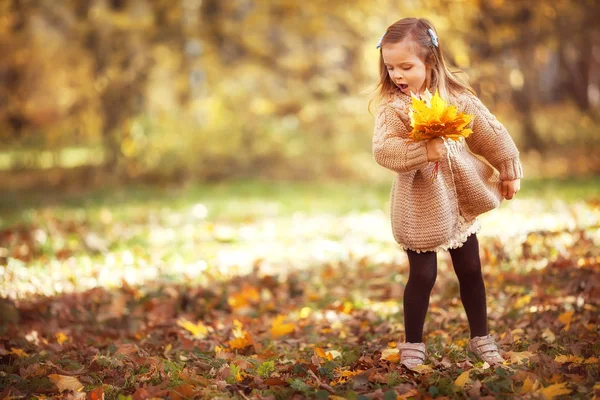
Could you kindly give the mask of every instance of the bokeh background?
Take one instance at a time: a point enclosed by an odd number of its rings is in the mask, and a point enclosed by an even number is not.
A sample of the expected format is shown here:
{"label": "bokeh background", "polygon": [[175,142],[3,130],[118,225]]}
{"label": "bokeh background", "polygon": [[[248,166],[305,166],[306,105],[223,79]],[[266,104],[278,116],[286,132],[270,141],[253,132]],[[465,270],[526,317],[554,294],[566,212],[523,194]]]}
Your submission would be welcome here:
{"label": "bokeh background", "polygon": [[597,141],[600,118],[600,32],[595,23],[600,5],[592,0],[562,1],[444,0],[356,2],[320,1],[182,0],[88,0],[44,1],[6,0],[0,6],[0,130],[1,134],[0,179],[8,189],[103,187],[131,182],[178,183],[189,181],[217,181],[234,178],[387,180],[390,176],[372,161],[370,145],[374,118],[366,109],[377,80],[378,38],[390,24],[405,16],[429,17],[439,31],[450,61],[466,72],[479,96],[508,128],[522,153],[527,178],[573,176],[598,173],[600,164]]}

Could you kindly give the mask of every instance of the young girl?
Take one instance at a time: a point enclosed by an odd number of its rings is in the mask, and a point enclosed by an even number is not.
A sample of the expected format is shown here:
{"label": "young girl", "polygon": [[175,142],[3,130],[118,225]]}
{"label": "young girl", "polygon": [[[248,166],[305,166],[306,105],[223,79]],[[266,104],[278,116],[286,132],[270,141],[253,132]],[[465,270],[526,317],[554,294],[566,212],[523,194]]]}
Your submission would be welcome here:
{"label": "young girl", "polygon": [[[481,270],[477,234],[480,228],[477,216],[499,206],[503,199],[511,200],[518,191],[523,174],[518,151],[512,139],[504,127],[476,97],[473,90],[450,71],[443,56],[442,45],[432,24],[425,19],[407,18],[390,25],[377,46],[380,50],[379,106],[377,110],[373,141],[373,155],[378,164],[397,173],[391,188],[391,221],[394,238],[407,252],[410,271],[403,298],[406,340],[401,346],[401,363],[410,369],[425,362],[426,348],[421,339],[431,291],[437,277],[437,251],[448,250],[460,285],[460,296],[468,318],[470,339],[466,349],[491,365],[503,362],[494,339],[488,332],[485,288]],[[417,142],[409,139],[410,123],[411,92],[417,95],[422,94],[426,88],[432,93],[437,89],[441,97],[461,111],[474,116],[469,126],[474,131],[468,138],[457,141],[440,138]],[[439,161],[439,173],[432,183],[432,168]]]}

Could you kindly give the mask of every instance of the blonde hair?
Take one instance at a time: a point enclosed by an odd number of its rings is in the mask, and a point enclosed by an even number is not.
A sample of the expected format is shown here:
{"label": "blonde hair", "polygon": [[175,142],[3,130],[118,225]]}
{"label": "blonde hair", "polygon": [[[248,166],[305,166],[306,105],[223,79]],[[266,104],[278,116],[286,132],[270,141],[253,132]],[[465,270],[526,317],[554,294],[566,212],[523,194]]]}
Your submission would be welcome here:
{"label": "blonde hair", "polygon": [[428,88],[433,94],[436,88],[442,98],[448,101],[451,94],[458,94],[465,91],[476,93],[467,82],[456,75],[460,73],[466,75],[462,70],[458,69],[451,70],[443,57],[442,44],[438,41],[436,47],[428,31],[431,28],[437,35],[437,31],[429,21],[423,18],[404,18],[389,26],[380,41],[379,69],[380,73],[379,82],[375,89],[379,91],[369,103],[369,110],[372,101],[377,99],[377,104],[397,88],[390,78],[380,49],[386,44],[401,42],[406,39],[412,40],[416,45],[417,56],[422,60],[425,65],[431,67],[431,78]]}

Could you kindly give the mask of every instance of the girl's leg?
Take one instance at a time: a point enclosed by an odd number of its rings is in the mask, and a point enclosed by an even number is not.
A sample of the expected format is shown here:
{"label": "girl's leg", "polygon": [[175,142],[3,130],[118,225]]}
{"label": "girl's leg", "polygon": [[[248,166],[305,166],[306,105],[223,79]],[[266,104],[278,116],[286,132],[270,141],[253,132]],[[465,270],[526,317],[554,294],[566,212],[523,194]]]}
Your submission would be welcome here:
{"label": "girl's leg", "polygon": [[436,280],[437,274],[437,255],[434,251],[418,253],[411,250],[407,250],[409,262],[409,278],[405,288],[403,301],[406,339],[407,342],[416,343],[422,342],[423,328],[430,298],[430,294]]}
{"label": "girl's leg", "polygon": [[478,336],[484,336],[488,334],[487,321],[486,296],[486,292],[481,269],[478,241],[476,234],[471,234],[461,248],[449,249],[454,269],[459,280],[460,292],[461,300],[466,312],[469,324],[471,338]]}

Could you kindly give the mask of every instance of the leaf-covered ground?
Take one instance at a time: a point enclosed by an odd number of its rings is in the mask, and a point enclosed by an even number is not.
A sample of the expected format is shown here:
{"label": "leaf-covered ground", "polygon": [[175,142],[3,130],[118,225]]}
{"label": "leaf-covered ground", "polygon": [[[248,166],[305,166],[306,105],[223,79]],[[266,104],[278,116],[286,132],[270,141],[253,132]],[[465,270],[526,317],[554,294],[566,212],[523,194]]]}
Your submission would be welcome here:
{"label": "leaf-covered ground", "polygon": [[488,298],[490,332],[498,338],[506,360],[503,366],[490,367],[466,354],[468,326],[448,252],[438,254],[438,278],[433,291],[424,333],[430,359],[418,372],[399,367],[397,345],[404,341],[402,298],[408,267],[405,253],[392,241],[386,209],[387,188],[338,187],[331,189],[285,186],[260,188],[215,186],[208,190],[171,191],[167,194],[122,192],[109,196],[24,200],[22,205],[4,203],[0,244],[0,398],[112,398],[363,399],[490,398],[579,399],[600,398],[600,198],[595,179],[581,193],[550,183],[523,190],[518,198],[479,218],[484,226],[479,238]]}

